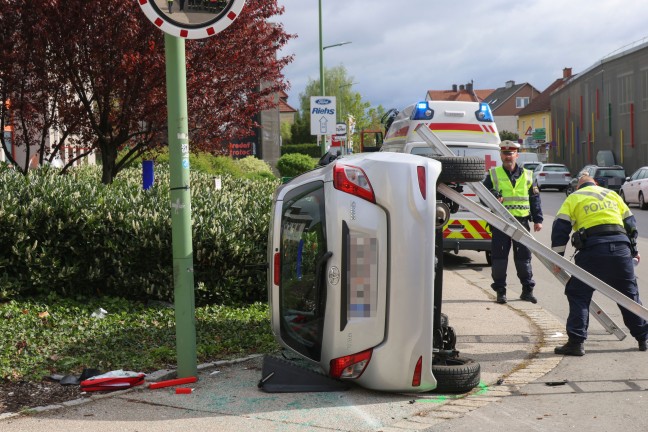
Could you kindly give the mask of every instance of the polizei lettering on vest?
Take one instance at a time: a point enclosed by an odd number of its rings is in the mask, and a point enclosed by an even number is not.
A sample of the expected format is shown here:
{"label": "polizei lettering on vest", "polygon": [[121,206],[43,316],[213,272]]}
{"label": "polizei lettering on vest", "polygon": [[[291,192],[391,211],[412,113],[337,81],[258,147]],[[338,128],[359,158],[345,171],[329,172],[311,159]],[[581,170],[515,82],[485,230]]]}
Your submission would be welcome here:
{"label": "polizei lettering on vest", "polygon": [[316,114],[331,115],[335,114],[335,110],[334,109],[326,108],[322,108],[314,107],[311,112],[312,114]]}
{"label": "polizei lettering on vest", "polygon": [[583,209],[585,212],[587,214],[599,211],[604,209],[611,208],[618,208],[618,206],[616,202],[605,200],[606,201],[598,202],[593,202],[587,205],[583,206]]}

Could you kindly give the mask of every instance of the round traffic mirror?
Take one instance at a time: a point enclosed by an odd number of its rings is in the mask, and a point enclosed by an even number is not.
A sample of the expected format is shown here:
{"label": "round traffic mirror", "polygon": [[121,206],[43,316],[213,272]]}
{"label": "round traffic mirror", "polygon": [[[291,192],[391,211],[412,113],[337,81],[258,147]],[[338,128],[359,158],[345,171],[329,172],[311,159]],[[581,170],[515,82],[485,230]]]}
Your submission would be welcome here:
{"label": "round traffic mirror", "polygon": [[197,39],[212,36],[228,27],[239,15],[246,0],[137,0],[148,19],[165,32],[174,36],[189,39]]}

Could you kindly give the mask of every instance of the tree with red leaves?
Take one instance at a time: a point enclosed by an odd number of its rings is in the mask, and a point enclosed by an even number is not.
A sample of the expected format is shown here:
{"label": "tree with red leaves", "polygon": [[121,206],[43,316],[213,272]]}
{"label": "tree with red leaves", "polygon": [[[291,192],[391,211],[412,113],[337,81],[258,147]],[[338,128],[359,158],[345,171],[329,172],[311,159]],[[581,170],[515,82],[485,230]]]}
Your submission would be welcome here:
{"label": "tree with red leaves", "polygon": [[[108,185],[129,162],[151,148],[165,145],[167,133],[164,44],[163,33],[146,19],[136,1],[62,0],[4,0],[0,5],[0,28],[2,32],[0,70],[0,87],[2,100],[11,100],[11,109],[0,108],[0,120],[7,125],[9,116],[24,117],[24,129],[15,128],[25,146],[34,132],[52,128],[61,131],[59,142],[50,143],[57,152],[65,144],[99,152],[102,165],[102,182]],[[278,51],[291,38],[280,25],[269,23],[268,19],[283,12],[275,0],[247,0],[240,16],[224,31],[208,39],[186,41],[187,71],[187,87],[191,148],[217,152],[231,139],[251,135],[256,125],[253,120],[255,113],[277,106],[273,94],[287,88],[281,70],[293,57],[276,58]],[[31,101],[31,107],[21,104],[21,100]],[[49,101],[50,105],[37,104],[41,100]],[[47,151],[41,148],[41,160]],[[9,151],[3,139],[4,151]]]}

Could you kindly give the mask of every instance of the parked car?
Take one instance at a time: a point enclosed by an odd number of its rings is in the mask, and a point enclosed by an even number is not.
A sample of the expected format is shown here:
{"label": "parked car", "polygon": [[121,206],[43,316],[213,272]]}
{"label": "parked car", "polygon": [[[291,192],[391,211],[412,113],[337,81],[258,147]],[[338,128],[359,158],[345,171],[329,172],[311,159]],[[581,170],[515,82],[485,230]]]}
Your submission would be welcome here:
{"label": "parked car", "polygon": [[591,176],[599,186],[604,187],[619,192],[623,183],[625,182],[626,176],[625,169],[621,166],[617,165],[611,166],[585,165],[571,181],[569,186],[566,190],[567,195],[573,193],[576,189],[579,177],[584,174]]}
{"label": "parked car", "polygon": [[567,189],[567,188],[572,180],[571,174],[567,166],[563,164],[553,163],[541,163],[536,166],[533,172],[533,183],[540,190],[548,188],[554,188],[561,191]]}
{"label": "parked car", "polygon": [[454,332],[440,314],[443,259],[441,227],[448,221],[450,210],[436,193],[436,182],[482,181],[484,169],[483,158],[439,157],[434,159],[404,153],[373,152],[346,156],[295,178],[279,187],[273,198],[268,246],[268,285],[271,326],[276,339],[285,348],[320,367],[333,378],[347,380],[373,390],[420,392],[435,390],[466,392],[479,383],[479,363],[456,356]]}
{"label": "parked car", "polygon": [[523,163],[522,164],[523,168],[528,169],[526,170],[534,171],[537,166],[540,165],[540,162],[525,162]]}
{"label": "parked car", "polygon": [[619,194],[627,204],[638,204],[641,209],[648,209],[648,204],[646,201],[646,197],[648,197],[648,166],[640,168],[629,177],[627,177],[620,189]]}

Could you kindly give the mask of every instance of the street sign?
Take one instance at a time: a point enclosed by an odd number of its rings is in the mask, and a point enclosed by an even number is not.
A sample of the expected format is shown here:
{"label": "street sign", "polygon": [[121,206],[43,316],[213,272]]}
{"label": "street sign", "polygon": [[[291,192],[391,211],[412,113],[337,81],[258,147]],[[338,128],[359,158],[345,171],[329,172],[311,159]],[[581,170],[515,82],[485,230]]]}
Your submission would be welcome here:
{"label": "street sign", "polygon": [[344,123],[337,123],[336,128],[336,135],[341,136],[346,136],[347,132],[347,125]]}
{"label": "street sign", "polygon": [[532,133],[533,129],[532,129],[530,125],[524,134],[528,136],[532,135]]}
{"label": "street sign", "polygon": [[312,96],[310,99],[310,111],[311,135],[332,135],[336,133],[336,97],[332,96]]}
{"label": "street sign", "polygon": [[[147,17],[156,26],[166,33],[180,38],[191,39],[198,39],[210,37],[224,30],[238,17],[245,3],[245,0],[233,0],[205,2],[193,2],[187,1],[177,2],[162,0],[138,0],[140,6]],[[179,9],[182,3],[184,9]]]}
{"label": "street sign", "polygon": [[539,141],[537,140],[545,141],[546,139],[546,129],[544,128],[537,128],[533,130],[532,136],[534,140]]}

